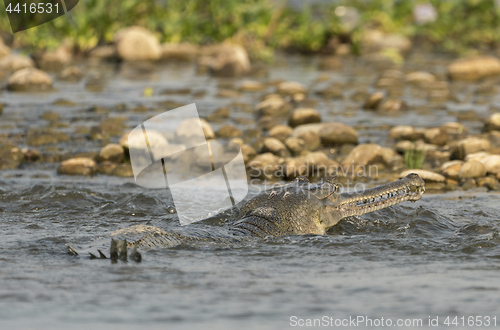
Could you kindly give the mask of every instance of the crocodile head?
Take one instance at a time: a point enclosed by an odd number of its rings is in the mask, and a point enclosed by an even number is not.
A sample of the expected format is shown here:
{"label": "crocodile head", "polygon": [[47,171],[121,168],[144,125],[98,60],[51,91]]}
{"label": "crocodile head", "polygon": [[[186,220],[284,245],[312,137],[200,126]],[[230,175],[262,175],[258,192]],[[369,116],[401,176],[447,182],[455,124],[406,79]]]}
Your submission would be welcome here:
{"label": "crocodile head", "polygon": [[258,236],[271,236],[311,234],[324,234],[328,228],[334,225],[344,218],[350,216],[368,213],[406,201],[416,201],[420,199],[425,189],[424,182],[418,175],[413,173],[400,180],[360,192],[350,193],[341,193],[339,184],[333,178],[316,184],[311,184],[306,177],[300,177],[289,184],[269,190],[247,202],[241,209],[239,219],[232,226],[235,231],[239,230],[243,233]]}

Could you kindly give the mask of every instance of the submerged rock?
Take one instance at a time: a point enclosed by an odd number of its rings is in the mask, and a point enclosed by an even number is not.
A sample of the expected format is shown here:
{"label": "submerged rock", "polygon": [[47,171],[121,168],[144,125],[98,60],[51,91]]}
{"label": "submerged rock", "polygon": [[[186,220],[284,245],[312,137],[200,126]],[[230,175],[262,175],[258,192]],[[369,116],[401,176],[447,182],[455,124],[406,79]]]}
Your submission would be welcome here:
{"label": "submerged rock", "polygon": [[99,160],[103,162],[110,161],[108,162],[121,163],[124,159],[124,151],[123,147],[119,144],[115,144],[111,143],[102,148],[99,153]]}
{"label": "submerged rock", "polygon": [[116,163],[106,161],[98,164],[96,171],[100,174],[111,175],[112,172],[116,169],[117,165]]}
{"label": "submerged rock", "polygon": [[27,67],[14,72],[9,78],[7,85],[8,89],[12,91],[33,92],[48,91],[52,90],[52,80],[49,75],[42,71],[31,67]]}
{"label": "submerged rock", "polygon": [[300,125],[308,124],[313,123],[317,123],[321,122],[321,117],[319,113],[315,109],[309,108],[296,108],[292,113],[291,117],[290,117],[288,122],[291,127],[296,127]]}
{"label": "submerged rock", "polygon": [[142,27],[136,26],[132,26],[119,30],[115,36],[115,41],[117,53],[122,60],[129,61],[155,61],[159,59],[162,53],[160,45],[156,37],[148,30]]}
{"label": "submerged rock", "polygon": [[134,177],[133,170],[130,164],[118,164],[115,169],[111,172],[111,175],[121,177]]}
{"label": "submerged rock", "polygon": [[69,175],[89,175],[94,174],[97,168],[96,163],[93,159],[81,157],[82,158],[74,158],[63,161],[60,165],[58,169],[58,174]]}
{"label": "submerged rock", "polygon": [[0,147],[0,170],[7,170],[14,169],[18,168],[21,163],[25,158],[25,157],[21,150],[15,146],[11,145],[4,145]]}
{"label": "submerged rock", "polygon": [[498,58],[491,56],[482,56],[478,57],[459,59],[452,62],[448,67],[448,71],[449,75],[452,80],[465,80],[472,81],[480,79],[489,76],[496,75],[500,74],[500,61]]}

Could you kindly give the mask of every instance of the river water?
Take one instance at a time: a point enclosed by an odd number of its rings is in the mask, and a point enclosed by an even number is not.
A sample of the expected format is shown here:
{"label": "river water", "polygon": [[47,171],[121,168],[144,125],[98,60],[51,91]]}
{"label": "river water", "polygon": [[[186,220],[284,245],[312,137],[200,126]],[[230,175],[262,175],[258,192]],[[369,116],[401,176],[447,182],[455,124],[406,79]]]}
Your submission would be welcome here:
{"label": "river water", "polygon": [[[491,329],[496,316],[496,327],[500,326],[500,195],[483,190],[434,194],[427,193],[416,203],[408,202],[360,217],[343,219],[324,236],[313,235],[258,239],[235,246],[181,246],[171,249],[155,249],[143,252],[143,262],[113,263],[108,260],[95,260],[68,255],[65,244],[89,240],[135,224],[148,224],[167,229],[177,227],[173,202],[165,191],[140,188],[130,179],[103,176],[85,177],[56,176],[57,163],[23,165],[21,169],[0,172],[0,328],[5,329],[31,328],[42,329],[124,329],[141,327],[157,329],[285,329],[317,319],[337,321],[370,319],[377,324],[381,319],[407,322],[407,329],[428,328],[429,319],[437,319],[443,329],[446,318],[458,316],[456,329],[473,329],[466,324],[469,316],[490,317]],[[188,96],[168,96],[168,100],[182,102],[195,101],[202,116],[231,101],[214,97],[219,80],[196,76],[192,66],[169,67],[141,80],[112,75],[102,93],[87,92],[82,84],[56,83],[57,92],[34,97],[4,92],[2,100],[5,104],[1,130],[23,147],[22,132],[29,128],[46,125],[37,118],[46,110],[61,113],[62,122],[90,125],[103,118],[82,110],[93,105],[112,106],[119,103],[148,105],[165,100],[164,96],[142,97],[142,88],[150,86],[156,89],[189,86],[193,89],[204,89],[208,94],[198,99]],[[383,117],[359,109],[344,116],[340,102],[317,104],[325,120],[338,120],[353,125],[364,125],[358,130],[361,142],[374,141],[385,145],[387,132],[379,128],[386,124],[437,125],[455,118],[446,110],[467,108],[458,104],[447,104],[433,112],[417,113],[410,111],[401,116]],[[270,72],[270,79],[283,78],[309,84],[320,75],[311,59],[290,58],[287,65],[279,65]],[[99,150],[99,145],[84,138],[57,145],[61,152]],[[369,71],[363,76],[354,79],[352,71],[346,84],[364,86],[372,84],[375,70]],[[131,128],[155,113],[122,112]],[[53,101],[62,98],[73,100],[78,105],[54,107]],[[473,121],[465,123],[471,131],[478,130],[481,125]],[[344,79],[343,73],[331,73],[331,81]],[[258,97],[244,94],[241,99],[254,103]],[[368,323],[359,321],[356,328],[371,328]],[[488,112],[484,107],[476,106],[476,113]],[[251,114],[243,112],[238,116],[252,118]],[[189,201],[190,194],[187,190],[182,198]],[[216,223],[232,220],[223,216]],[[72,124],[65,130],[72,135]]]}

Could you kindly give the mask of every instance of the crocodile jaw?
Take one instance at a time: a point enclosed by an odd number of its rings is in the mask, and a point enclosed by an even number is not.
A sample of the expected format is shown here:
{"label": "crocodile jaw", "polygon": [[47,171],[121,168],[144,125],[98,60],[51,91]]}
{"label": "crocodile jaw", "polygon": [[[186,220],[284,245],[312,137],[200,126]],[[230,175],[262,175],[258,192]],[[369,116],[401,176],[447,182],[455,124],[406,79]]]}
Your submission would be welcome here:
{"label": "crocodile jaw", "polygon": [[361,215],[382,209],[406,201],[415,201],[420,200],[425,190],[425,183],[417,174],[413,173],[400,180],[360,192],[352,193],[343,193],[335,206],[342,218],[355,215]]}

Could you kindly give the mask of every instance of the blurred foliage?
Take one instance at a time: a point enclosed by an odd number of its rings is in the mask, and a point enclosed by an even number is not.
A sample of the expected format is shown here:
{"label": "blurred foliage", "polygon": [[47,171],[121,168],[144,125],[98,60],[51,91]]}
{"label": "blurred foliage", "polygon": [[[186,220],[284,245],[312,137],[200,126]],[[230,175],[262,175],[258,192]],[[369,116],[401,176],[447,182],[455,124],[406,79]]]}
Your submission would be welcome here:
{"label": "blurred foliage", "polygon": [[[137,25],[143,26],[158,34],[162,42],[178,42],[185,41],[200,44],[219,42],[230,39],[243,44],[255,59],[271,59],[273,48],[306,52],[317,52],[325,49],[331,37],[348,35],[348,40],[353,43],[354,52],[360,49],[361,36],[365,28],[375,28],[390,33],[400,33],[448,52],[462,53],[473,47],[482,50],[498,46],[500,39],[500,11],[494,0],[342,0],[334,3],[327,1],[320,6],[305,6],[301,11],[287,5],[287,1],[265,0],[112,0],[86,0],[80,2],[69,14],[40,26],[16,34],[16,41],[27,47],[37,49],[52,49],[68,39],[78,50],[85,51],[97,45],[112,42],[115,32],[124,26]],[[344,31],[334,9],[340,5],[356,7],[360,14],[359,24],[351,31]],[[434,22],[419,25],[414,22],[413,9],[419,3],[431,3],[437,11],[438,19]],[[0,8],[0,29],[10,31],[6,13],[1,3]]]}

